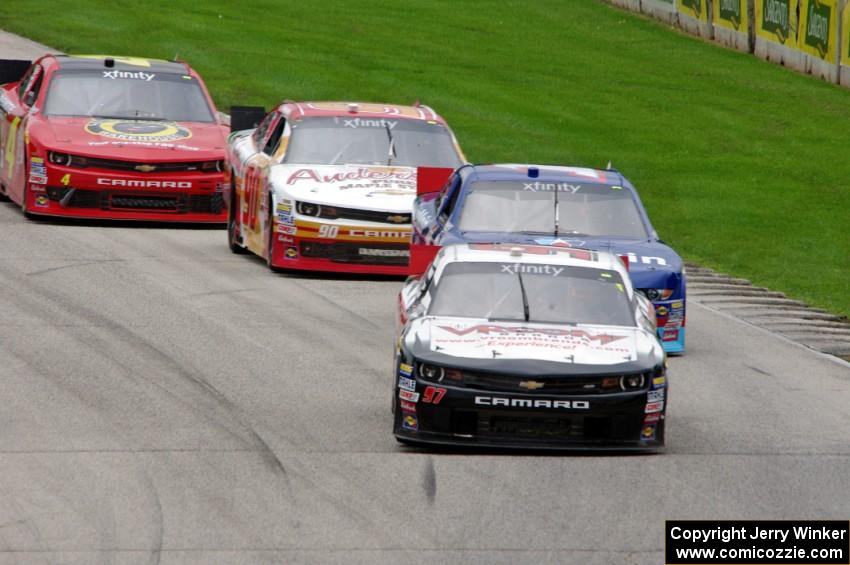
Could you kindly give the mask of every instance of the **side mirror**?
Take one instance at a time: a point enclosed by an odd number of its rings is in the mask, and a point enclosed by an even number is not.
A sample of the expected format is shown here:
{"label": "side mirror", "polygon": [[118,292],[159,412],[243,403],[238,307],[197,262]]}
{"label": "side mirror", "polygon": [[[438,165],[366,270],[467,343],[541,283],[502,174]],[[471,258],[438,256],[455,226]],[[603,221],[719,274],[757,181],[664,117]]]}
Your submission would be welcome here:
{"label": "side mirror", "polygon": [[256,128],[265,116],[266,112],[263,107],[239,106],[231,106],[230,127],[231,132],[252,129]]}

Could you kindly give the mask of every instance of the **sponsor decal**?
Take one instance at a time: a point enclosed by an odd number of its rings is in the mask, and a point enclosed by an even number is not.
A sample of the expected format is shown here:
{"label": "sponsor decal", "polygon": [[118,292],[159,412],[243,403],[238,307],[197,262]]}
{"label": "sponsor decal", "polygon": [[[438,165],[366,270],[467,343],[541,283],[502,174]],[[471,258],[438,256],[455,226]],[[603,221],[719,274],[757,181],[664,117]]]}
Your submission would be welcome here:
{"label": "sponsor decal", "polygon": [[414,414],[405,414],[402,420],[402,424],[403,428],[408,429],[414,431],[418,431],[418,417]]}
{"label": "sponsor decal", "polygon": [[652,424],[643,427],[641,431],[641,440],[646,441],[653,441],[656,437],[656,424]]}
{"label": "sponsor decal", "polygon": [[416,174],[415,170],[387,168],[385,169],[371,169],[362,167],[352,171],[348,171],[340,172],[328,175],[320,175],[315,169],[305,168],[299,169],[293,172],[287,180],[287,185],[292,185],[302,181],[309,181],[315,183],[334,183],[348,181],[404,180],[415,182]]}
{"label": "sponsor decal", "polygon": [[282,212],[284,213],[291,212],[292,208],[291,202],[287,201],[281,201],[283,202],[278,202],[276,208],[277,212],[281,213]]}
{"label": "sponsor decal", "polygon": [[668,313],[668,309],[664,306],[657,306],[656,309],[656,314],[659,316],[666,316]]}
{"label": "sponsor decal", "polygon": [[660,377],[654,377],[652,380],[652,388],[655,389],[661,388],[665,386],[666,382],[666,377],[662,376],[658,376]]}
{"label": "sponsor decal", "polygon": [[[388,128],[391,130],[398,124],[398,120],[375,119],[363,119],[358,117],[353,119],[342,119],[344,127],[353,128],[369,127]],[[335,118],[335,122],[339,123],[339,118]]]}
{"label": "sponsor decal", "polygon": [[131,79],[142,80],[148,82],[155,78],[155,73],[148,73],[141,71],[132,72],[128,71],[111,70],[109,71],[103,71],[103,78],[114,79]]}
{"label": "sponsor decal", "polygon": [[284,256],[287,259],[296,259],[298,255],[297,248],[290,246],[285,249]]}
{"label": "sponsor decal", "polygon": [[405,376],[411,376],[413,369],[414,368],[410,365],[405,363],[400,363],[399,368],[399,373]]}
{"label": "sponsor decal", "polygon": [[201,148],[180,144],[164,143],[144,141],[91,141],[87,144],[90,146],[113,146],[122,147],[127,145],[145,147],[156,147],[189,151],[199,151]]}
{"label": "sponsor decal", "polygon": [[554,238],[539,238],[534,240],[537,244],[568,248],[575,247],[581,247],[586,244],[586,241],[574,239]]}
{"label": "sponsor decal", "polygon": [[501,264],[501,273],[514,274],[520,273],[523,274],[543,274],[555,277],[562,273],[565,267],[558,267],[554,265],[528,264],[514,263],[516,264]]}
{"label": "sponsor decal", "polygon": [[673,309],[679,309],[683,308],[683,304],[684,305],[682,301],[674,301],[676,302],[672,302],[670,306]]}
{"label": "sponsor decal", "polygon": [[645,413],[649,414],[652,413],[661,412],[664,407],[664,401],[657,401],[659,402],[647,403],[645,409]]}
{"label": "sponsor decal", "polygon": [[653,423],[660,421],[661,414],[657,412],[651,414],[647,414],[644,419],[644,424],[648,424]]}
{"label": "sponsor decal", "polygon": [[577,338],[586,341],[597,341],[602,345],[628,337],[623,335],[599,334],[593,334],[585,330],[581,329],[540,328],[518,327],[509,327],[487,324],[483,324],[464,328],[457,328],[449,326],[437,326],[448,332],[458,336],[463,336],[472,333],[487,335],[494,334],[525,335],[558,336],[557,337],[563,336]]}
{"label": "sponsor decal", "polygon": [[381,249],[359,248],[357,252],[361,255],[368,256],[393,257],[409,257],[410,253],[408,249]]}
{"label": "sponsor decal", "polygon": [[292,237],[279,235],[278,237],[278,241],[284,243],[294,243],[294,239]]}
{"label": "sponsor decal", "polygon": [[647,265],[651,265],[654,263],[661,266],[666,266],[667,262],[664,258],[660,257],[652,256],[642,256],[638,257],[635,253],[631,252],[627,252],[626,256],[630,264],[640,263]]}
{"label": "sponsor decal", "polygon": [[277,226],[277,232],[288,235],[295,235],[297,232],[297,228],[294,226],[279,224]]}
{"label": "sponsor decal", "polygon": [[399,388],[405,390],[413,392],[417,391],[416,390],[416,380],[403,376],[399,376],[398,384]]}
{"label": "sponsor decal", "polygon": [[515,398],[505,397],[476,396],[474,400],[476,405],[497,407],[528,408],[539,408],[585,410],[590,408],[589,401],[576,400],[572,401],[566,400],[538,399]]}
{"label": "sponsor decal", "polygon": [[140,188],[191,188],[193,183],[186,181],[143,180],[125,179],[116,179],[98,178],[96,182],[98,186],[112,186]]}
{"label": "sponsor decal", "polygon": [[355,237],[380,238],[387,238],[408,239],[410,236],[410,232],[406,232],[382,230],[361,230],[351,229],[349,232],[350,236]]}
{"label": "sponsor decal", "polygon": [[663,389],[651,390],[647,393],[647,402],[651,403],[659,401],[663,401],[665,396],[665,389],[661,388]]}
{"label": "sponsor decal", "polygon": [[411,412],[415,414],[416,412],[416,405],[410,402],[404,400],[400,400],[400,406],[403,412]]}
{"label": "sponsor decal", "polygon": [[36,206],[41,207],[46,207],[49,205],[49,201],[47,197],[45,195],[41,195],[37,197],[36,197],[34,202]]}
{"label": "sponsor decal", "polygon": [[43,158],[37,157],[31,157],[30,161],[29,182],[36,184],[47,184],[47,170]]}
{"label": "sponsor decal", "polygon": [[436,387],[432,386],[427,386],[423,392],[422,397],[422,401],[425,403],[439,404],[442,399],[445,395],[447,391],[445,388]]}
{"label": "sponsor decal", "polygon": [[416,404],[419,400],[419,393],[408,391],[400,388],[399,393],[399,398]]}
{"label": "sponsor decal", "polygon": [[679,337],[679,328],[665,328],[662,335],[662,341],[677,341]]}
{"label": "sponsor decal", "polygon": [[541,182],[537,181],[532,183],[524,182],[523,185],[523,190],[535,192],[541,191],[556,192],[566,192],[574,195],[581,187],[581,185],[576,185],[565,183]]}
{"label": "sponsor decal", "polygon": [[830,44],[830,25],[832,14],[832,7],[825,2],[820,0],[810,0],[806,14],[806,23],[804,39],[804,44],[814,49],[820,58],[824,59],[828,55]]}
{"label": "sponsor decal", "polygon": [[85,127],[86,131],[92,134],[118,140],[131,141],[167,142],[193,137],[192,133],[186,128],[174,122],[152,122],[116,119],[93,119]]}

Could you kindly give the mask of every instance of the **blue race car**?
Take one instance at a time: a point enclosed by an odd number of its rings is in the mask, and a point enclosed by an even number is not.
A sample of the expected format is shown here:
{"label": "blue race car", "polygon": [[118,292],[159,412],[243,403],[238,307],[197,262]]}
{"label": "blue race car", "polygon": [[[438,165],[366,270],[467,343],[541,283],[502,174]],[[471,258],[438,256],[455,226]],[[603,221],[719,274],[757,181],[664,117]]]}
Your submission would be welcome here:
{"label": "blue race car", "polygon": [[617,171],[572,167],[505,164],[467,165],[455,170],[439,191],[427,192],[421,188],[414,204],[411,250],[411,274],[421,274],[442,246],[458,243],[512,243],[554,245],[609,251],[619,255],[626,265],[634,286],[652,301],[656,310],[659,337],[667,353],[683,353],[685,349],[685,302],[686,282],[681,258],[657,236],[633,185]]}

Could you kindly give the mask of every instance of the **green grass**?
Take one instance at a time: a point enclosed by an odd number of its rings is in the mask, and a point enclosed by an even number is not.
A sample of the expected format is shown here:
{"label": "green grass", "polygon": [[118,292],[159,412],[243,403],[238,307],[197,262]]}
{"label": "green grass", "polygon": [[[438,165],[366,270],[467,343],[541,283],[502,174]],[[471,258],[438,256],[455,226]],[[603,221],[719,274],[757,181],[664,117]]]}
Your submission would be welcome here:
{"label": "green grass", "polygon": [[556,0],[549,2],[289,2],[118,2],[102,0],[10,0],[4,8],[0,26],[67,52],[120,54],[185,59],[201,72],[222,110],[236,103],[270,106],[283,99],[350,99],[407,103],[419,99],[435,107],[450,122],[468,156],[474,162],[538,162],[603,166],[610,160],[637,186],[659,233],[688,260],[738,275],[844,315],[850,315],[850,154],[844,144],[850,131],[850,91],[678,33],[656,22],[625,13],[594,0]]}

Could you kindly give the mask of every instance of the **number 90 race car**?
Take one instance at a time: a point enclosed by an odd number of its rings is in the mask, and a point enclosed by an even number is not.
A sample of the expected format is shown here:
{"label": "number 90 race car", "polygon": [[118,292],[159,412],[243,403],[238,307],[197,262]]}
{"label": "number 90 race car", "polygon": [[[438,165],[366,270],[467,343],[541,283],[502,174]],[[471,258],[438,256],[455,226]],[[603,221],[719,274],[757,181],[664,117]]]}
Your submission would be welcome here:
{"label": "number 90 race car", "polygon": [[655,304],[659,336],[667,353],[683,353],[685,348],[685,303],[686,281],[681,258],[658,237],[633,186],[618,171],[570,167],[504,164],[460,167],[438,191],[421,190],[414,204],[411,274],[420,274],[440,246],[461,242],[507,242],[568,246],[610,251],[625,259],[633,285]]}
{"label": "number 90 race car", "polygon": [[25,214],[82,218],[223,223],[227,217],[221,194],[228,181],[224,160],[226,130],[200,77],[185,63],[121,57],[50,55],[33,62],[0,60],[0,193],[20,205]]}
{"label": "number 90 race car", "polygon": [[285,102],[266,115],[256,128],[241,130],[240,111],[232,110],[234,132],[229,139],[234,189],[228,201],[230,208],[228,224],[229,246],[234,253],[250,252],[265,258],[269,267],[359,273],[406,275],[408,271],[411,211],[419,180],[417,167],[446,168],[439,178],[443,179],[465,160],[449,127],[434,111],[426,106],[401,106],[347,102]]}
{"label": "number 90 race car", "polygon": [[667,383],[666,356],[655,332],[654,311],[648,299],[634,290],[620,258],[608,252],[546,246],[469,243],[443,247],[423,276],[410,278],[399,295],[399,333],[394,363],[393,392],[394,434],[401,443],[547,448],[602,448],[652,450],[664,446]]}

